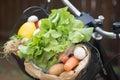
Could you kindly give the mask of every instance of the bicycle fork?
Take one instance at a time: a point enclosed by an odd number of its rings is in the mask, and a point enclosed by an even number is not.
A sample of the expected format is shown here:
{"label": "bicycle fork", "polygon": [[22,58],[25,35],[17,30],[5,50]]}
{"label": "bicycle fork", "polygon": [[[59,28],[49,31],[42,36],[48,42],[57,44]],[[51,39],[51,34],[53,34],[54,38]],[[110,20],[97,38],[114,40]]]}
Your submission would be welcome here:
{"label": "bicycle fork", "polygon": [[104,49],[101,48],[100,41],[98,40],[94,42],[95,45],[98,50],[99,50],[101,59],[101,66],[102,70],[100,70],[100,75],[106,80],[119,80],[113,69],[111,64],[109,63],[110,64],[106,64],[108,63],[108,59]]}

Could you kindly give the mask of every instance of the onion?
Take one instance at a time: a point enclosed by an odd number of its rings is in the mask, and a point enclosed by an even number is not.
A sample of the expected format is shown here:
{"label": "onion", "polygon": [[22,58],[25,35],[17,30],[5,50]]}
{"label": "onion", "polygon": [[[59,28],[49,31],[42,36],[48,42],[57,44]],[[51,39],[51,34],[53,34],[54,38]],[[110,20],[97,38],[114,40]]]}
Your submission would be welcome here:
{"label": "onion", "polygon": [[29,16],[27,21],[30,22],[37,22],[38,21],[38,17],[34,15],[31,15],[30,18]]}

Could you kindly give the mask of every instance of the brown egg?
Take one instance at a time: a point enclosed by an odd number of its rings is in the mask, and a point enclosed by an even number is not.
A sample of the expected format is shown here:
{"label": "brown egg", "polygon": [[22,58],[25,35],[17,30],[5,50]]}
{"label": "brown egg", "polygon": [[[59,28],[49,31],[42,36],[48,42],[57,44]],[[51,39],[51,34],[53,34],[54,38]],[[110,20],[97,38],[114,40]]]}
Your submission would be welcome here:
{"label": "brown egg", "polygon": [[59,64],[56,64],[50,67],[49,72],[49,74],[56,75],[60,75],[64,70],[64,65],[61,63],[57,63]]}

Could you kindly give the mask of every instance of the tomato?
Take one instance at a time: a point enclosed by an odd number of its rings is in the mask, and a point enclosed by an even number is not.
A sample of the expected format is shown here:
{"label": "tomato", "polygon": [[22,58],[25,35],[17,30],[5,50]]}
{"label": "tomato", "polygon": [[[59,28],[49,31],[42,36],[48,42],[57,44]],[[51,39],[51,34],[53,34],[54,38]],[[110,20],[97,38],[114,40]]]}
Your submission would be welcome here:
{"label": "tomato", "polygon": [[18,35],[20,35],[24,37],[25,38],[30,38],[34,35],[33,34],[36,29],[35,23],[33,22],[25,22],[20,28],[18,31]]}
{"label": "tomato", "polygon": [[40,21],[36,21],[38,22],[35,22],[36,28],[39,28],[39,24],[37,23]]}
{"label": "tomato", "polygon": [[35,15],[31,15],[30,18],[29,16],[27,21],[30,22],[37,22],[38,21],[38,17]]}

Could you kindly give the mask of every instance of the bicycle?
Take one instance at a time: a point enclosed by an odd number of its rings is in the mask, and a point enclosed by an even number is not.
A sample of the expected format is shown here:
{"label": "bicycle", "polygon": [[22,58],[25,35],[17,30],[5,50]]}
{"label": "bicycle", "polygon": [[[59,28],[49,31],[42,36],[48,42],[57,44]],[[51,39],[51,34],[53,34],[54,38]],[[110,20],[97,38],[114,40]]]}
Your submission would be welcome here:
{"label": "bicycle", "polygon": [[[103,22],[104,18],[105,17],[101,16],[100,15],[98,19],[95,19],[87,13],[83,12],[82,13],[75,8],[69,1],[70,0],[62,0],[63,3],[67,6],[68,6],[72,13],[75,15],[76,19],[81,20],[83,21],[86,28],[90,26],[93,26],[94,28],[94,32],[95,32],[93,36],[94,40],[95,40],[93,44],[88,43],[89,46],[91,46],[91,50],[93,51],[90,51],[94,54],[92,54],[93,60],[92,58],[88,65],[89,67],[89,68],[87,67],[83,70],[81,75],[77,75],[79,76],[75,79],[78,80],[95,80],[96,78],[96,77],[100,76],[104,78],[106,80],[119,80],[114,71],[110,63],[111,62],[107,60],[107,58],[106,54],[105,54],[103,49],[101,47],[100,41],[102,38],[102,36],[104,36],[108,38],[115,39],[119,39],[120,37],[120,25],[118,23],[114,23],[115,28],[114,29],[114,34],[113,32],[109,32],[105,31],[99,27],[103,26],[102,25],[102,21]],[[18,31],[17,30],[22,23],[25,22],[28,17],[29,16],[33,14],[36,15],[40,18],[39,19],[44,17],[48,17],[49,13],[48,8],[50,1],[51,0],[47,0],[45,9],[42,8],[38,6],[33,6],[26,9],[20,17],[20,18],[15,26],[16,27],[14,31]],[[14,57],[22,71],[32,78],[34,80],[38,80],[33,78],[25,71],[24,66],[24,60],[19,59],[19,58],[14,55],[11,55]],[[38,16],[43,16],[41,17]],[[94,71],[93,69],[94,67]],[[92,73],[94,74],[91,74]]]}

